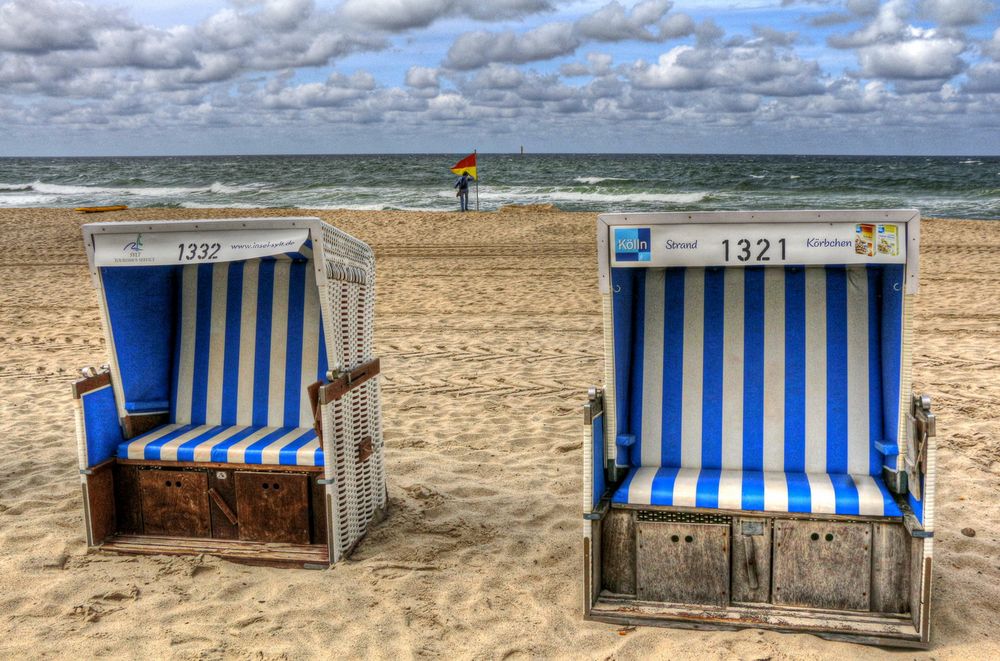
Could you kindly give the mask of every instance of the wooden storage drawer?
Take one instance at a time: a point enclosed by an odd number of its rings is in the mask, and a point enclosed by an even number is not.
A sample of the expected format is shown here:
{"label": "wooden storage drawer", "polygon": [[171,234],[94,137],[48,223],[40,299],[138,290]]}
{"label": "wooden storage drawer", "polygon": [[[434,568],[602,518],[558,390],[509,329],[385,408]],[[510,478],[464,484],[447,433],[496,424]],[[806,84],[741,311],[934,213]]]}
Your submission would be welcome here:
{"label": "wooden storage drawer", "polygon": [[143,530],[144,534],[190,537],[209,537],[211,532],[207,485],[207,474],[199,471],[178,471],[147,469],[139,471],[139,489],[141,493]]}
{"label": "wooden storage drawer", "polygon": [[239,518],[239,538],[244,540],[301,544],[310,544],[310,527],[309,476],[304,474],[253,472],[235,472],[237,510]]}
{"label": "wooden storage drawer", "polygon": [[729,525],[721,524],[656,522],[638,521],[636,525],[637,533],[636,566],[636,593],[639,600],[687,604],[700,604],[724,606],[729,603],[730,586]]}
{"label": "wooden storage drawer", "polygon": [[775,520],[774,525],[773,598],[775,604],[846,610],[868,610],[870,602],[871,568],[871,523],[786,520]]}

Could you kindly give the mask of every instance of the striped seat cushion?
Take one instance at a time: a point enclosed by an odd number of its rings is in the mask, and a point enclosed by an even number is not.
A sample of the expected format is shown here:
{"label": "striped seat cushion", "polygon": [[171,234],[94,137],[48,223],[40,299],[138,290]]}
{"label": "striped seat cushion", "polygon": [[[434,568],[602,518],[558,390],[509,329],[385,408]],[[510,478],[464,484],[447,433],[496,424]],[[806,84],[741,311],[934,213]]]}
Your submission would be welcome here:
{"label": "striped seat cushion", "polygon": [[119,445],[117,454],[119,458],[129,459],[192,462],[238,463],[269,465],[324,466],[324,456],[315,429],[295,427],[270,427],[239,425],[198,425],[173,423],[158,428]]}
{"label": "striped seat cushion", "polygon": [[630,470],[626,478],[614,493],[612,501],[621,504],[710,508],[729,510],[899,517],[903,514],[880,477],[854,474],[727,470],[667,467],[638,467]]}

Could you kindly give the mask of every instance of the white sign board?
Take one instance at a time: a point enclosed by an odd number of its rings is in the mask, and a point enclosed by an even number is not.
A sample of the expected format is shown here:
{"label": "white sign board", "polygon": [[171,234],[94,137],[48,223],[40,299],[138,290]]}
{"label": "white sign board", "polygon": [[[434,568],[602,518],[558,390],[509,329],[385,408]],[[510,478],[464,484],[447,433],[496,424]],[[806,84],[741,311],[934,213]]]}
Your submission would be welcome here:
{"label": "white sign board", "polygon": [[765,224],[738,223],[728,224],[676,224],[613,226],[609,228],[611,266],[615,267],[740,266],[906,263],[906,225],[899,223],[783,223]]}
{"label": "white sign board", "polygon": [[245,230],[225,230],[186,232],[146,232],[122,234],[94,234],[95,266],[153,266],[238,261],[300,251],[308,238],[308,230],[303,228],[291,229]]}

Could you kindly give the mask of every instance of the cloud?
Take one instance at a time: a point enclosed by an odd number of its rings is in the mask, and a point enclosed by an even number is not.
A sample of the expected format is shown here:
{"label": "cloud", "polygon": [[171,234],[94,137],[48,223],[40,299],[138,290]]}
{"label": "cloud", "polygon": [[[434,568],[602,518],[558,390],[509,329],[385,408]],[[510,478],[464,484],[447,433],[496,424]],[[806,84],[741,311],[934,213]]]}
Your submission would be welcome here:
{"label": "cloud", "polygon": [[857,52],[861,68],[860,75],[865,78],[877,78],[911,80],[947,79],[961,72],[966,66],[959,56],[965,49],[964,43],[955,39],[930,37],[932,38],[915,39],[894,43],[873,45],[862,48]]}
{"label": "cloud", "polygon": [[501,63],[524,63],[548,59],[572,53],[581,43],[570,23],[549,23],[522,33],[512,31],[496,32],[480,31],[464,33],[458,37],[449,49],[444,63],[446,67],[456,70],[469,70],[484,66],[492,62]]}
{"label": "cloud", "polygon": [[104,9],[91,7],[82,3],[63,0],[14,0],[0,6],[0,51],[40,54],[56,51],[85,49],[95,47],[95,33],[108,30],[136,30],[137,26],[120,14]]}
{"label": "cloud", "polygon": [[993,4],[987,0],[921,0],[920,7],[921,13],[929,19],[938,23],[943,26],[954,27],[975,25],[981,22],[985,16],[993,9]]}
{"label": "cloud", "polygon": [[660,41],[690,35],[695,27],[693,20],[685,14],[666,15],[673,5],[672,0],[644,0],[633,6],[630,11],[617,1],[611,2],[592,13],[583,17],[576,22],[575,29],[581,39],[610,42],[629,40],[652,41]]}
{"label": "cloud", "polygon": [[338,9],[338,16],[349,22],[371,28],[395,32],[425,27],[441,19],[461,17],[484,21],[497,21],[515,19],[554,9],[553,3],[548,0],[492,0],[485,2],[469,0],[347,0]]}

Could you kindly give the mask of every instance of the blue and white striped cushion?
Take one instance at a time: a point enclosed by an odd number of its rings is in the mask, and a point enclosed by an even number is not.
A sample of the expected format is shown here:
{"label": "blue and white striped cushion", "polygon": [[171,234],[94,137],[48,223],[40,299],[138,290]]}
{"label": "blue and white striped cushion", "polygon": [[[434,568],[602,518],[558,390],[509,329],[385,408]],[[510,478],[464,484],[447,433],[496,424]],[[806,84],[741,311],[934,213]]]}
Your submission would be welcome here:
{"label": "blue and white striped cushion", "polygon": [[639,467],[632,469],[613,495],[613,502],[625,504],[708,508],[730,510],[878,516],[902,516],[901,511],[880,477],[867,475],[749,471],[668,467]]}
{"label": "blue and white striped cushion", "polygon": [[177,461],[200,461],[263,464],[323,465],[323,456],[315,431],[308,386],[324,377],[328,367],[317,289],[311,263],[283,256],[279,258],[184,266],[181,271],[170,414],[171,424],[121,444],[117,453],[120,458]]}
{"label": "blue and white striped cushion", "polygon": [[324,458],[315,429],[292,427],[262,427],[238,425],[198,425],[171,423],[119,445],[119,458],[147,460],[311,466],[323,466]]}

